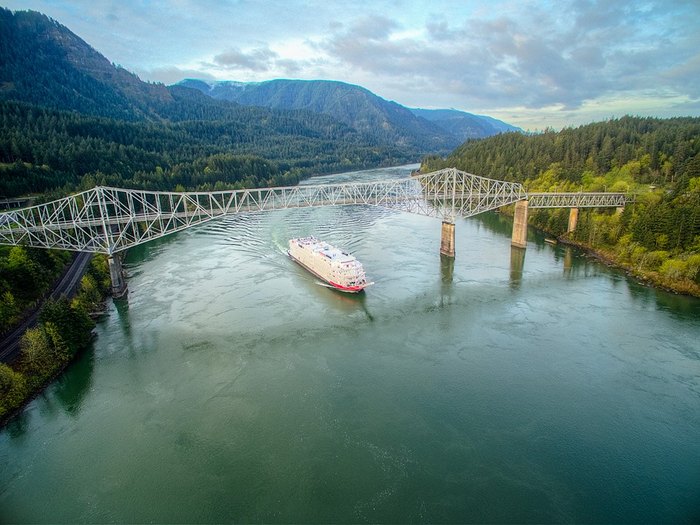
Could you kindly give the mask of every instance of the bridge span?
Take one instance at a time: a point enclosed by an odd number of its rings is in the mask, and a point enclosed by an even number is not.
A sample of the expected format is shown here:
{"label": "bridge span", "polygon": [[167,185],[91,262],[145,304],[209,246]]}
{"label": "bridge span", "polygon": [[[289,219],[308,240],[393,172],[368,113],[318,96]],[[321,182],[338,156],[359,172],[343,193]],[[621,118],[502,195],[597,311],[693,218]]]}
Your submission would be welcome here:
{"label": "bridge span", "polygon": [[162,192],[104,187],[100,186],[65,198],[30,207],[0,213],[0,244],[60,249],[108,254],[114,294],[118,296],[127,291],[118,254],[133,246],[221,217],[234,214],[306,207],[350,205],[373,205],[442,219],[441,253],[454,258],[454,221],[516,203],[512,245],[523,248],[526,244],[528,208],[571,208],[569,230],[575,228],[574,210],[585,207],[623,207],[632,198],[620,193],[527,193],[521,184],[482,177],[452,168],[395,180],[323,185],[313,185],[206,192]]}

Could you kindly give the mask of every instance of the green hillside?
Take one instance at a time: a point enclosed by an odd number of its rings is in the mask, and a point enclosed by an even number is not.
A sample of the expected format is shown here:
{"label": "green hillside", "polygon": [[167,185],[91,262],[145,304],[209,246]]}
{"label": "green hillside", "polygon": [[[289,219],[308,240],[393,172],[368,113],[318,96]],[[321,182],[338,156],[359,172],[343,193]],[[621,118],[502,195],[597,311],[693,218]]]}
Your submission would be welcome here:
{"label": "green hillside", "polygon": [[[528,191],[610,191],[635,193],[637,201],[619,214],[612,210],[581,211],[578,228],[568,239],[591,248],[641,276],[680,291],[700,294],[700,144],[700,118],[663,119],[626,117],[584,126],[528,136],[515,132],[463,144],[446,158],[430,157],[424,160],[422,170],[427,171],[453,166],[471,173],[497,179],[522,182]],[[568,210],[531,210],[530,223],[557,236],[564,236],[568,218]]]}
{"label": "green hillside", "polygon": [[[368,145],[356,132],[322,115],[304,114],[303,119],[281,113],[270,115],[267,110],[259,109],[259,119],[189,120],[161,123],[119,120],[50,109],[9,101],[0,103],[0,196],[14,196],[30,193],[54,192],[67,193],[101,184],[156,190],[172,190],[179,185],[186,189],[216,189],[295,184],[301,178],[314,174],[405,162],[410,160],[400,149]],[[212,160],[228,158],[229,169],[209,169]],[[259,167],[254,171],[242,172],[237,166],[252,163]]]}

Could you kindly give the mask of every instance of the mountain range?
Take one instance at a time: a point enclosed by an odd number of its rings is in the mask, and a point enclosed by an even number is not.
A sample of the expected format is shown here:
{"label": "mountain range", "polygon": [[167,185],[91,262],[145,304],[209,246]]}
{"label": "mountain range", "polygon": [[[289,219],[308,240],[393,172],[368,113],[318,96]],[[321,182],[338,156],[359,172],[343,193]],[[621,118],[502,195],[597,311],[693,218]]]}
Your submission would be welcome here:
{"label": "mountain range", "polygon": [[[74,184],[86,175],[100,173],[101,181],[113,174],[120,183],[162,188],[167,186],[167,174],[185,164],[191,169],[213,155],[251,155],[274,163],[266,168],[278,181],[288,183],[313,174],[415,162],[427,155],[445,155],[468,139],[484,137],[518,129],[491,118],[453,110],[411,109],[384,99],[359,86],[335,81],[274,80],[256,83],[224,82],[209,83],[191,78],[170,86],[142,81],[136,75],[110,61],[59,22],[35,11],[11,11],[0,7],[0,180],[0,192],[9,195],[24,191],[40,191],[48,185]],[[260,177],[254,183],[267,183],[273,179]],[[33,180],[26,172],[33,170]]]}
{"label": "mountain range", "polygon": [[325,80],[300,80],[278,79],[262,82],[244,82],[228,81],[208,82],[197,79],[186,79],[176,84],[198,90],[214,99],[231,101],[248,106],[260,106],[278,109],[303,109],[331,116],[361,132],[382,140],[413,147],[430,144],[437,152],[444,147],[452,149],[467,140],[486,137],[509,131],[523,131],[518,128],[491,117],[477,115],[452,109],[440,109],[436,110],[407,108],[395,102],[383,99],[363,87],[342,82]]}

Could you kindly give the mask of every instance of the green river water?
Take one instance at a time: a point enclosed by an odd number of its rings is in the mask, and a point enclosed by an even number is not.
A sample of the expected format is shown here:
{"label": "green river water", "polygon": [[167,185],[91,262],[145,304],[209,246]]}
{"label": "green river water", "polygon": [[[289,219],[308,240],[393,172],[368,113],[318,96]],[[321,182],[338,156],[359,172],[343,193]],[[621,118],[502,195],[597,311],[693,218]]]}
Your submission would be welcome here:
{"label": "green river water", "polygon": [[[494,213],[456,222],[456,260],[440,260],[440,220],[370,207],[341,207],[291,210],[224,218],[131,250],[125,263],[130,291],[126,301],[109,302],[107,314],[98,324],[93,347],[0,433],[0,522],[82,522],[453,523],[476,522],[696,523],[700,521],[700,301],[647,288],[567,247],[546,245],[541,235],[531,231],[527,252],[510,250],[511,219]],[[311,234],[354,252],[375,284],[356,297],[325,288],[284,254],[288,238]],[[409,175],[412,166],[317,178],[313,182],[395,178]]]}

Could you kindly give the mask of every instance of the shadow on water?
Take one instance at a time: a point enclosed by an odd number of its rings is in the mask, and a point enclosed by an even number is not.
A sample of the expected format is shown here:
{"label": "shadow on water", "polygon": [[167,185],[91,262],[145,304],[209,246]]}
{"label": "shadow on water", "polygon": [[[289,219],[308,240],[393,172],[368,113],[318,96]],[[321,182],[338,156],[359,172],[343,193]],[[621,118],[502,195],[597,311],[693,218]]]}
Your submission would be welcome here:
{"label": "shadow on water", "polygon": [[122,298],[113,301],[120,327],[126,341],[130,343],[132,342],[132,330],[129,309],[128,294]]}
{"label": "shadow on water", "polygon": [[687,321],[700,319],[700,302],[695,298],[688,296],[676,294],[660,290],[654,290],[657,310],[667,311],[678,318]]}
{"label": "shadow on water", "polygon": [[334,290],[329,290],[329,291],[339,303],[344,305],[350,310],[359,310],[363,311],[365,315],[370,322],[374,321],[374,317],[369,311],[366,304],[367,292],[363,291],[355,294],[349,294]]}
{"label": "shadow on water", "polygon": [[511,246],[510,263],[510,272],[509,277],[511,290],[520,288],[522,281],[526,249]]}
{"label": "shadow on water", "polygon": [[55,390],[55,397],[66,413],[75,416],[79,411],[85,398],[91,387],[94,370],[94,352],[91,347],[70,367],[69,371],[58,379]]}
{"label": "shadow on water", "polygon": [[[312,278],[304,278],[302,286],[316,297],[319,302],[327,308],[331,308],[339,311],[344,314],[349,315],[359,311],[363,312],[369,321],[373,321],[374,317],[367,308],[366,301],[368,292],[364,291],[357,293],[347,293],[337,290],[332,287]],[[367,290],[371,290],[371,285]],[[304,270],[299,271],[304,273]]]}

